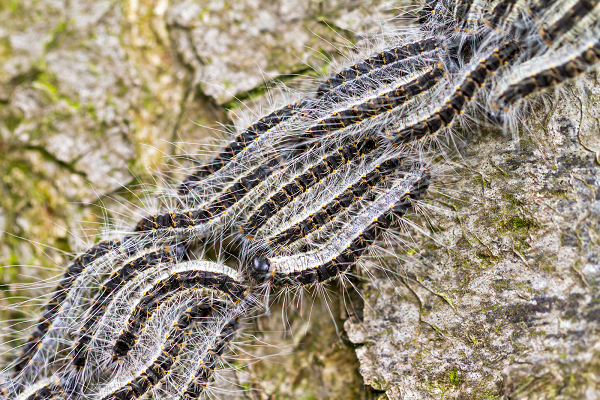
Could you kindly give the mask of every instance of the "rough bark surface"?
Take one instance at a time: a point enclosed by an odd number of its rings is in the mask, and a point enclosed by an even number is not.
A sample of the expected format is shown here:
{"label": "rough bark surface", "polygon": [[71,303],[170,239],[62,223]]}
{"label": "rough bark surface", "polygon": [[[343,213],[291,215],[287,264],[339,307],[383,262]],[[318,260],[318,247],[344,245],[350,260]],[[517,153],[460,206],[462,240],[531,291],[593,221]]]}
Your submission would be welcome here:
{"label": "rough bark surface", "polygon": [[[413,233],[415,252],[389,264],[399,272],[394,276],[377,272],[362,284],[365,308],[347,318],[339,288],[327,294],[328,302],[305,300],[302,310],[274,308],[270,315],[248,322],[246,340],[254,361],[227,377],[241,384],[232,390],[237,398],[386,398],[393,399],[464,398],[600,399],[600,119],[600,92],[596,76],[595,89],[567,88],[561,96],[527,116],[518,144],[489,127],[465,133],[460,153],[428,197],[430,219],[417,221],[429,235]],[[378,21],[396,15],[390,4],[382,1],[295,1],[63,0],[0,1],[0,221],[0,272],[2,320],[34,316],[36,301],[20,304],[21,300],[46,293],[52,285],[14,286],[14,282],[29,283],[57,274],[72,252],[80,251],[99,237],[103,225],[136,219],[132,205],[145,188],[175,182],[172,157],[209,150],[209,138],[221,134],[219,124],[231,124],[236,114],[266,98],[276,79],[291,81],[296,75],[322,69],[335,49],[378,29]],[[1,338],[8,348],[13,335]]]}
{"label": "rough bark surface", "polygon": [[563,399],[595,399],[600,397],[599,287],[600,283],[600,168],[598,162],[600,101],[597,83],[592,92],[566,89],[558,101],[528,117],[518,148],[502,135],[468,134],[460,163],[452,174],[439,181],[439,193],[431,192],[428,197],[434,208],[430,222],[431,239],[416,238],[416,252],[402,265],[398,282],[382,277],[368,284],[365,294],[371,307],[366,307],[363,321],[348,320],[345,325],[352,342],[363,345],[356,350],[365,382],[386,392],[390,399],[452,398]]}

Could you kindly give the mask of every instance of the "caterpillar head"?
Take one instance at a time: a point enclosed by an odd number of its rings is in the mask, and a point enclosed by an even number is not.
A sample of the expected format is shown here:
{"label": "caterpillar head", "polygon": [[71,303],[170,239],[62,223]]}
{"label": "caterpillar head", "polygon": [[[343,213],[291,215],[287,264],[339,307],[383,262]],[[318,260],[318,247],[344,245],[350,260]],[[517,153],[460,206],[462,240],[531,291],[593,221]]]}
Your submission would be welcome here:
{"label": "caterpillar head", "polygon": [[269,278],[271,271],[271,267],[270,263],[266,257],[262,256],[257,256],[251,261],[249,269],[250,274],[258,283],[266,282]]}

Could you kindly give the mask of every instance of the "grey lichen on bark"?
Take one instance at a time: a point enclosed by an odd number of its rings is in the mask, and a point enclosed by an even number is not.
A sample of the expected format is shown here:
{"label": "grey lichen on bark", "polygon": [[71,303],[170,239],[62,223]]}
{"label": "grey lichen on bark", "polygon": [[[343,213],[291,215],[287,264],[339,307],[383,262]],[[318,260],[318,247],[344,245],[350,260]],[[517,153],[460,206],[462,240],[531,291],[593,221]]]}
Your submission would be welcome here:
{"label": "grey lichen on bark", "polygon": [[499,133],[488,133],[490,128],[467,134],[461,156],[457,158],[453,173],[438,178],[439,191],[435,190],[427,197],[432,206],[430,221],[421,221],[421,226],[430,226],[430,235],[417,235],[414,253],[400,266],[397,281],[383,275],[367,284],[364,321],[348,320],[345,325],[351,340],[359,346],[357,352],[366,383],[386,392],[389,399],[433,398],[596,399],[600,392],[600,167],[598,156],[600,149],[600,90],[596,75],[589,77],[586,86],[566,86],[558,97],[550,95],[524,119],[517,144]]}
{"label": "grey lichen on bark", "polygon": [[[266,360],[239,367],[246,372],[231,376],[247,389],[234,392],[241,398],[365,398],[379,395],[390,398],[599,398],[600,259],[600,205],[598,153],[600,149],[600,93],[596,76],[590,77],[588,89],[573,85],[529,113],[518,135],[519,143],[487,126],[463,133],[459,152],[427,198],[429,218],[416,221],[429,235],[413,231],[412,252],[386,263],[397,275],[375,271],[361,282],[365,311],[353,313],[344,324],[341,315],[345,308],[339,288],[328,294],[328,304],[305,302],[301,311],[286,307],[284,324],[279,306],[246,328],[258,337],[247,347]],[[125,218],[128,223],[139,217],[122,203],[134,202],[145,184],[175,183],[170,158],[207,151],[206,138],[220,134],[220,124],[231,124],[237,109],[266,103],[277,78],[293,81],[296,74],[319,75],[337,50],[378,29],[377,21],[396,14],[387,2],[240,1],[206,2],[155,0],[123,1],[25,1],[0,2],[0,59],[0,231],[1,260],[2,268],[2,319],[30,317],[35,310],[16,304],[17,296],[36,297],[50,288],[33,291],[8,285],[57,274],[68,258],[65,252],[81,251],[99,235],[101,224]],[[6,344],[17,334],[1,338]],[[363,391],[363,382],[374,390]]]}

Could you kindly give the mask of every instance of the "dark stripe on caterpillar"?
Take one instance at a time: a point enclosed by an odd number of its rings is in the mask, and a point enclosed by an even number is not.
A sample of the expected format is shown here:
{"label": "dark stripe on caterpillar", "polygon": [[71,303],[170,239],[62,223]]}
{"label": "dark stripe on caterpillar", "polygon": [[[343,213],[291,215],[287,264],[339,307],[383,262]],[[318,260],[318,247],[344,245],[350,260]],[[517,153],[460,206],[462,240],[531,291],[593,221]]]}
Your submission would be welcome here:
{"label": "dark stripe on caterpillar", "polygon": [[233,206],[248,194],[248,192],[258,186],[277,169],[281,166],[280,161],[276,158],[266,163],[259,166],[244,177],[239,180],[223,194],[211,203],[201,208],[179,212],[170,212],[162,214],[148,216],[139,221],[135,229],[136,232],[153,232],[157,233],[184,230],[183,235],[187,229],[194,231],[195,228],[209,222],[213,219],[223,215],[227,210]]}
{"label": "dark stripe on caterpillar", "polygon": [[[237,304],[245,298],[249,292],[248,288],[238,282],[239,276],[231,269],[210,263],[212,271],[207,268],[203,270],[199,269],[173,273],[165,279],[157,282],[152,288],[143,295],[128,321],[126,329],[120,334],[113,347],[112,358],[115,362],[127,355],[137,340],[137,333],[144,327],[147,320],[160,305],[174,295],[186,290],[202,289],[217,290],[227,295]],[[191,262],[187,263],[192,267],[199,264]]]}
{"label": "dark stripe on caterpillar", "polygon": [[198,320],[203,320],[210,316],[214,310],[214,306],[210,299],[206,299],[188,310],[177,319],[168,335],[168,340],[162,347],[161,353],[152,364],[148,367],[137,377],[109,395],[104,397],[103,400],[129,400],[139,398],[168,374],[171,370],[179,354],[185,343],[185,337],[191,333],[187,331],[191,324]]}
{"label": "dark stripe on caterpillar", "polygon": [[428,23],[430,19],[435,12],[435,7],[439,1],[440,0],[427,0],[423,7],[420,11],[419,13],[419,17],[418,21],[420,25],[424,25]]}
{"label": "dark stripe on caterpillar", "polygon": [[[488,1],[484,0],[470,0],[467,5],[465,2],[461,2],[461,4],[454,6],[454,12],[452,18],[454,22],[451,26],[452,29],[457,32],[456,38],[471,38],[471,34],[484,34],[479,30],[482,26],[484,12],[489,6]],[[453,43],[448,44],[452,47],[456,47],[458,45],[454,39]]]}
{"label": "dark stripe on caterpillar", "polygon": [[[318,87],[316,96],[325,100],[332,100],[337,97],[328,96],[328,94],[332,95],[352,82],[364,76],[368,78],[374,71],[384,68],[394,68],[394,65],[400,66],[401,62],[422,54],[434,51],[438,49],[439,43],[436,38],[431,37],[403,45],[385,49],[377,53],[371,55],[365,59],[347,68],[343,69],[333,76],[329,77]],[[349,95],[346,91],[343,95]]]}
{"label": "dark stripe on caterpillar", "polygon": [[373,244],[380,234],[386,231],[395,219],[403,217],[406,213],[428,188],[430,179],[430,175],[426,168],[418,163],[411,171],[408,176],[389,190],[364,211],[356,217],[352,227],[340,233],[338,238],[333,238],[332,242],[320,249],[310,253],[298,254],[286,257],[273,257],[269,258],[262,256],[255,257],[250,263],[249,270],[252,277],[259,282],[267,282],[279,286],[301,286],[324,282],[339,275],[343,274],[358,261],[365,251]]}
{"label": "dark stripe on caterpillar", "polygon": [[473,2],[473,0],[458,0],[455,6],[454,18],[460,25],[464,25],[467,21],[466,17],[468,16]]}
{"label": "dark stripe on caterpillar", "polygon": [[163,263],[176,263],[181,257],[182,248],[178,247],[166,247],[163,249],[152,251],[124,264],[122,268],[112,274],[110,278],[103,284],[98,294],[93,301],[91,306],[85,317],[85,322],[78,332],[79,338],[75,343],[71,363],[76,368],[83,368],[86,363],[89,350],[88,346],[94,335],[94,329],[114,297],[127,282],[134,278],[140,273]]}
{"label": "dark stripe on caterpillar", "polygon": [[548,45],[550,45],[561,35],[569,31],[576,25],[578,21],[582,19],[598,5],[598,0],[579,0],[575,5],[568,9],[566,11],[560,18],[549,26],[541,29],[542,36]]}
{"label": "dark stripe on caterpillar", "polygon": [[434,86],[439,82],[439,78],[443,77],[445,73],[442,65],[438,64],[435,68],[427,70],[425,73],[411,80],[407,83],[403,85],[399,85],[394,89],[387,91],[380,95],[369,98],[361,103],[352,105],[344,109],[334,112],[329,116],[321,119],[314,125],[310,127],[301,135],[301,139],[309,139],[322,136],[333,131],[339,130],[386,112],[390,111],[412,99],[413,97],[425,92]]}
{"label": "dark stripe on caterpillar", "polygon": [[533,0],[529,6],[529,13],[537,22],[540,18],[540,13],[545,10],[552,4],[553,0]]}
{"label": "dark stripe on caterpillar", "polygon": [[308,167],[307,172],[295,177],[293,181],[281,187],[281,189],[270,197],[256,212],[249,217],[246,224],[243,229],[243,233],[251,240],[254,236],[266,222],[284,207],[291,203],[299,194],[304,192],[329,175],[335,172],[341,165],[349,163],[356,159],[374,151],[378,146],[377,140],[371,138],[367,138],[336,149],[337,151],[323,158],[321,162]]}
{"label": "dark stripe on caterpillar", "polygon": [[491,17],[486,22],[490,27],[495,28],[505,21],[511,13],[514,7],[518,0],[503,0],[494,7],[491,11]]}
{"label": "dark stripe on caterpillar", "polygon": [[[585,38],[597,38],[599,34],[597,31],[600,20],[600,2],[596,1],[594,8],[590,12],[586,13],[583,17],[578,19],[572,28],[563,34],[559,36],[556,40],[552,42],[551,47],[555,49],[557,48],[570,46],[571,47],[576,47],[583,42]],[[596,33],[590,36],[590,31],[592,31],[596,29]]]}
{"label": "dark stripe on caterpillar", "polygon": [[46,384],[27,397],[26,400],[48,400],[54,398],[55,396],[59,396],[63,399],[67,398],[59,382],[53,381],[50,383]]}
{"label": "dark stripe on caterpillar", "polygon": [[225,352],[229,347],[240,325],[236,319],[230,319],[223,327],[213,349],[209,350],[207,357],[200,363],[200,367],[193,377],[191,382],[182,394],[182,399],[198,399],[211,381],[213,380],[215,370],[219,361]]}
{"label": "dark stripe on caterpillar", "polygon": [[185,178],[178,190],[178,195],[184,197],[192,194],[197,188],[198,184],[203,178],[212,174],[234,159],[238,154],[244,150],[261,135],[269,131],[276,126],[293,117],[300,111],[307,101],[299,101],[285,106],[260,119],[255,123],[247,128],[236,136],[234,141],[231,141],[214,159],[200,167],[197,171]]}
{"label": "dark stripe on caterpillar", "polygon": [[36,350],[41,344],[42,340],[52,325],[52,322],[66,297],[69,290],[77,278],[88,265],[104,256],[119,246],[123,243],[118,239],[101,241],[73,260],[64,273],[58,285],[54,290],[51,298],[45,307],[44,311],[33,332],[28,338],[23,346],[23,349],[17,358],[14,365],[14,376],[17,376],[28,364]]}
{"label": "dark stripe on caterpillar", "polygon": [[428,135],[434,134],[443,127],[449,126],[457,114],[461,114],[464,106],[470,102],[477,89],[482,86],[487,76],[494,72],[511,58],[518,54],[520,47],[518,40],[512,40],[503,44],[503,46],[495,50],[491,55],[484,59],[471,71],[467,74],[462,83],[446,101],[446,104],[441,107],[420,122],[388,132],[388,136],[396,143],[403,144],[407,144],[412,141],[419,140]]}
{"label": "dark stripe on caterpillar", "polygon": [[349,185],[343,193],[337,196],[329,203],[323,206],[321,210],[298,222],[293,226],[271,239],[267,239],[268,245],[274,250],[283,246],[287,246],[315,231],[326,224],[334,220],[339,213],[345,210],[352,204],[366,194],[370,190],[395,172],[402,164],[404,158],[391,158],[376,166],[374,170],[360,178],[359,182],[353,185]]}
{"label": "dark stripe on caterpillar", "polygon": [[429,51],[416,56],[404,59],[360,76],[355,79],[340,85],[323,95],[320,99],[324,106],[328,107],[350,102],[354,101],[358,96],[363,96],[370,92],[375,92],[386,86],[395,82],[401,78],[410,75],[410,73],[418,68],[439,62],[439,58],[447,58],[444,43],[440,40],[435,48]]}
{"label": "dark stripe on caterpillar", "polygon": [[512,84],[500,94],[497,104],[493,107],[503,109],[503,111],[509,111],[509,107],[524,98],[531,94],[571,79],[585,72],[592,65],[597,64],[600,60],[600,40],[595,40],[594,42],[586,46],[577,55],[558,65],[552,65],[548,68],[534,73],[518,82]]}

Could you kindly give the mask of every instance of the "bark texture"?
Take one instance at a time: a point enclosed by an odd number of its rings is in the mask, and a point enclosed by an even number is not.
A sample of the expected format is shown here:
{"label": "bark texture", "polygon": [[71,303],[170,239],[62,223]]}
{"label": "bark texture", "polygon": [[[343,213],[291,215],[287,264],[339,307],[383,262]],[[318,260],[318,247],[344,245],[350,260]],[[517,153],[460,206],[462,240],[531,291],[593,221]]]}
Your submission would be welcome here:
{"label": "bark texture", "polygon": [[[397,275],[377,273],[361,282],[365,311],[347,314],[340,289],[333,285],[327,302],[306,300],[301,308],[276,306],[269,315],[248,322],[246,340],[254,361],[227,377],[239,384],[232,395],[241,398],[347,399],[354,398],[422,399],[452,398],[461,399],[600,399],[600,86],[595,75],[590,85],[569,87],[527,116],[518,144],[487,126],[466,133],[452,165],[428,195],[430,219],[417,221],[428,234],[412,232],[415,251],[388,263]],[[368,32],[377,32],[380,21],[397,13],[386,1],[298,1],[62,0],[8,0],[0,3],[0,218],[0,272],[2,320],[33,318],[36,302],[18,302],[47,292],[52,283],[31,288],[13,283],[31,283],[58,273],[72,252],[81,251],[103,234],[102,225],[136,221],[138,195],[176,180],[174,157],[210,150],[210,138],[221,134],[220,124],[231,124],[239,115],[266,105],[275,80],[293,81],[298,74],[320,74],[338,47],[351,44]],[[8,348],[15,333],[1,338]]]}
{"label": "bark texture", "polygon": [[592,91],[567,88],[559,99],[528,116],[526,126],[520,134],[520,148],[500,134],[467,133],[466,147],[452,174],[439,180],[439,193],[431,191],[428,197],[435,208],[430,219],[431,239],[416,238],[416,252],[401,265],[399,280],[393,281],[384,276],[367,285],[366,296],[371,307],[365,307],[364,321],[348,320],[345,325],[351,340],[360,346],[357,352],[365,382],[387,393],[390,399],[464,398],[549,399],[597,399],[600,395],[599,289],[600,281],[600,170],[597,157],[600,148],[598,83]]}

